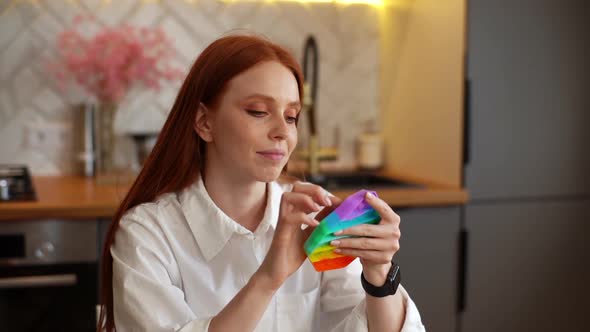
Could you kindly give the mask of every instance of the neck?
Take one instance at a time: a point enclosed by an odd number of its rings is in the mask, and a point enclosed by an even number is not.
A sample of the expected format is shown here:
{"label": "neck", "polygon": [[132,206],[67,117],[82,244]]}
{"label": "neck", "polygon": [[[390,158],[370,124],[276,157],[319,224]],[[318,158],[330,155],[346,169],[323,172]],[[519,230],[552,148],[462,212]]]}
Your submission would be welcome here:
{"label": "neck", "polygon": [[254,232],[263,218],[266,206],[267,196],[267,190],[266,183],[253,180],[248,180],[243,177],[237,176],[230,171],[227,171],[220,167],[206,167],[202,175],[204,184],[207,191],[213,201],[223,212],[235,221],[250,231]]}

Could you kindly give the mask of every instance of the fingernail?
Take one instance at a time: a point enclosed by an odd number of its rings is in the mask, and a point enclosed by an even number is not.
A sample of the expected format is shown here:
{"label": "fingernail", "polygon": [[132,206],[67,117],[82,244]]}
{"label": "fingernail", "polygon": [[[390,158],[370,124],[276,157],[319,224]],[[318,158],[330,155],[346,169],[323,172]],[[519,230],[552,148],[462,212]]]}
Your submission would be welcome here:
{"label": "fingernail", "polygon": [[341,251],[341,249],[337,249],[339,248],[332,250],[336,253],[340,253]]}
{"label": "fingernail", "polygon": [[318,226],[320,224],[319,221],[316,220],[312,218],[311,220],[313,225],[316,226]]}
{"label": "fingernail", "polygon": [[320,210],[321,208],[321,206],[319,204],[315,203],[314,202],[314,206],[316,210]]}
{"label": "fingernail", "polygon": [[338,246],[340,243],[340,241],[338,240],[334,240],[329,243],[333,246]]}
{"label": "fingernail", "polygon": [[336,232],[334,232],[334,235],[339,235],[343,233],[343,232],[344,231],[340,230]]}
{"label": "fingernail", "polygon": [[375,197],[373,193],[369,192],[367,192],[365,196],[365,198],[369,200],[374,198]]}
{"label": "fingernail", "polygon": [[326,204],[326,206],[331,206],[332,204],[332,203],[329,197],[327,195],[325,196],[324,197],[324,201]]}

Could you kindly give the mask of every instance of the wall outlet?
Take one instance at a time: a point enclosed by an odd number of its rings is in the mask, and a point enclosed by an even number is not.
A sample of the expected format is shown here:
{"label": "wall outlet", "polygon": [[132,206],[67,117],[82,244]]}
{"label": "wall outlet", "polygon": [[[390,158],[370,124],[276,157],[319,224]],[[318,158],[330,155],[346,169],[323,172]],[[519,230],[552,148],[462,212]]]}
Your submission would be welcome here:
{"label": "wall outlet", "polygon": [[73,141],[72,136],[72,127],[70,124],[62,122],[48,122],[46,123],[33,123],[25,125],[25,144],[27,148],[43,150],[56,150],[71,149]]}

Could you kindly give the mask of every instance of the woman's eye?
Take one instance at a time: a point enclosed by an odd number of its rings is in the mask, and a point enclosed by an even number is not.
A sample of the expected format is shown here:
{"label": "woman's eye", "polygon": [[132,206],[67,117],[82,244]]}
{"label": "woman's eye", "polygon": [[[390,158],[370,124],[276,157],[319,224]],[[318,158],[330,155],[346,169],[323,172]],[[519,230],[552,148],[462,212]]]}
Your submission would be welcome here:
{"label": "woman's eye", "polygon": [[287,116],[287,122],[290,123],[296,123],[298,118],[296,117],[289,116],[288,118]]}
{"label": "woman's eye", "polygon": [[245,111],[249,112],[247,113],[249,114],[256,117],[262,117],[267,113],[262,111],[252,110],[249,109]]}

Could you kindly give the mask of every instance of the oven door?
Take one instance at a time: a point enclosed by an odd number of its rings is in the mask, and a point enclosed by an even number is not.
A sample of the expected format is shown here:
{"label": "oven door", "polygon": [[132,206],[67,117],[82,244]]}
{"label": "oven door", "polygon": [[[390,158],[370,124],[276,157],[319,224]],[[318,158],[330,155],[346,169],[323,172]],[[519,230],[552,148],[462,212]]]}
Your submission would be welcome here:
{"label": "oven door", "polygon": [[41,220],[35,221],[0,222],[0,331],[22,332],[37,331],[96,331],[96,308],[98,292],[97,223],[91,220],[77,221],[73,220]]}
{"label": "oven door", "polygon": [[90,263],[9,267],[5,266],[0,267],[0,331],[32,331],[96,331],[96,316],[95,305],[97,301],[97,263]]}

